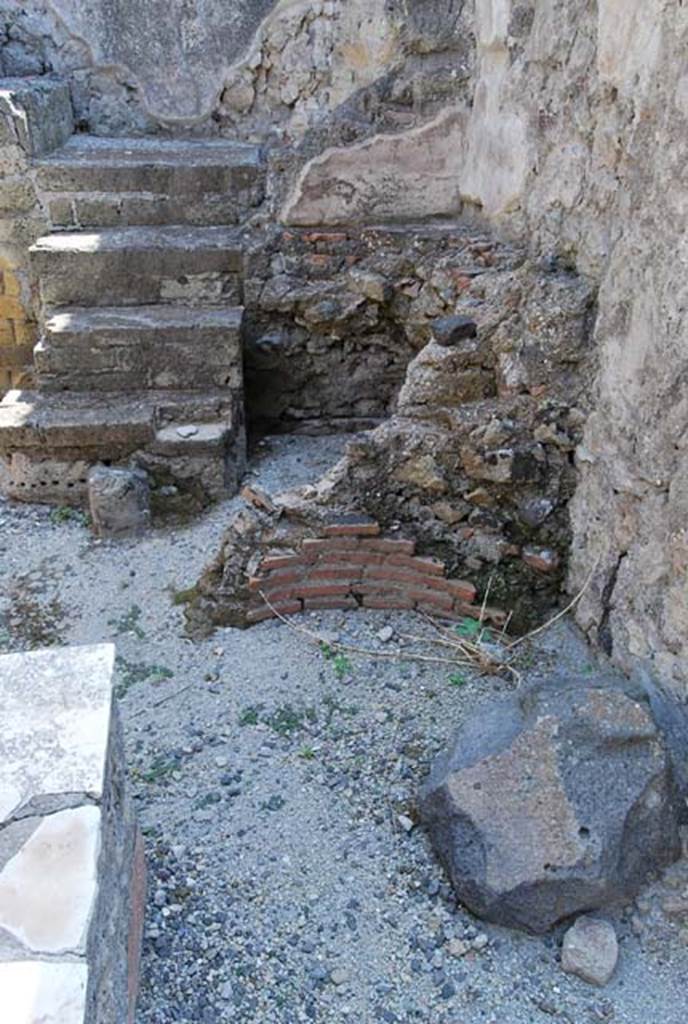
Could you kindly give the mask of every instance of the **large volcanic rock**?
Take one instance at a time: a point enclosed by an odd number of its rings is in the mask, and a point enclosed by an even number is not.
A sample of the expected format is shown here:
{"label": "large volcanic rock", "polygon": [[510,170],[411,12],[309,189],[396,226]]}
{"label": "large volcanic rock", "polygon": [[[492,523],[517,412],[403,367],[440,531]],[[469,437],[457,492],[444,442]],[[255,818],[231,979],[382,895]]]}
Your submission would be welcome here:
{"label": "large volcanic rock", "polygon": [[420,796],[420,813],[461,901],[479,916],[501,924],[540,933],[567,916],[633,897],[650,871],[674,861],[681,851],[678,833],[679,801],[669,757],[644,695],[609,683],[574,680],[536,685],[509,699],[486,704],[460,730],[450,751],[438,760]]}

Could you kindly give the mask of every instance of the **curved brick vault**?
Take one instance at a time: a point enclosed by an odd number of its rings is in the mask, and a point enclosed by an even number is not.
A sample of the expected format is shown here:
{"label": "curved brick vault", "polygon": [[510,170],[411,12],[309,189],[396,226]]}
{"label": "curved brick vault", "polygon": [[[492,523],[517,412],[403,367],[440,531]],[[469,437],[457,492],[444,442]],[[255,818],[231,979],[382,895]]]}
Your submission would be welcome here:
{"label": "curved brick vault", "polygon": [[[395,534],[383,536],[379,523],[359,514],[331,515],[322,522],[307,526],[286,514],[284,507],[266,507],[262,494],[259,506],[240,512],[233,524],[235,544],[232,575],[225,571],[221,603],[214,608],[224,621],[237,626],[249,626],[264,620],[311,611],[332,609],[353,610],[358,608],[414,610],[442,618],[458,620],[467,617],[480,618],[500,627],[504,625],[507,615],[497,608],[481,606],[473,582],[448,577],[446,566],[439,558],[417,556],[415,540]],[[217,580],[211,568],[199,585],[199,595],[190,608],[192,622],[197,623],[194,607],[205,617],[210,609],[204,595],[216,595]]]}

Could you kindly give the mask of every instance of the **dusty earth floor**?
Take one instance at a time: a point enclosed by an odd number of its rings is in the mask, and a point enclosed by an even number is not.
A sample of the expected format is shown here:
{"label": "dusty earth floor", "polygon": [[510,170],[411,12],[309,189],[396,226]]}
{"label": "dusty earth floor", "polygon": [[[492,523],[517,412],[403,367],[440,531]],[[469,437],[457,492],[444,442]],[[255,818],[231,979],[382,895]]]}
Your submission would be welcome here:
{"label": "dusty earth floor", "polygon": [[[603,992],[563,974],[558,965],[561,932],[539,940],[481,924],[457,905],[419,827],[406,832],[398,817],[411,811],[416,786],[464,714],[513,683],[494,677],[451,679],[451,668],[414,662],[398,634],[426,632],[429,625],[404,613],[326,613],[302,620],[310,629],[399,657],[331,660],[306,638],[283,624],[266,623],[245,632],[227,629],[197,644],[186,639],[180,598],[218,547],[231,502],[187,526],[154,530],[141,541],[95,542],[81,518],[59,510],[0,503],[0,648],[9,649],[114,640],[118,651],[118,693],[126,734],[130,774],[147,843],[150,876],[138,1024],[171,1024],[415,1021],[452,1024],[550,1024],[554,1021],[684,1024],[688,986],[688,920],[666,918],[661,905],[686,896],[688,862],[682,862],[644,898],[614,916],[621,941],[621,968]],[[253,460],[252,477],[269,491],[316,478],[340,452],[344,439],[279,438],[264,443]],[[522,651],[521,668],[525,675],[591,670],[591,656],[566,624]],[[388,625],[396,632],[385,644],[376,634]]]}

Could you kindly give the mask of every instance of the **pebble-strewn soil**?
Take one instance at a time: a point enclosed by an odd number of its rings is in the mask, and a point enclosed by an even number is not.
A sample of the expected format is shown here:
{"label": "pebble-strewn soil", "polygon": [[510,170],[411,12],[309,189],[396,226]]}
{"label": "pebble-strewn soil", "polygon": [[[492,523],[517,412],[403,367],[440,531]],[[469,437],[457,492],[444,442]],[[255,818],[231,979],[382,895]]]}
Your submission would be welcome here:
{"label": "pebble-strewn soil", "polygon": [[[458,676],[448,667],[414,662],[400,634],[428,633],[430,625],[403,613],[321,613],[298,620],[299,626],[395,657],[333,659],[295,629],[269,622],[245,632],[227,629],[197,644],[185,638],[180,601],[218,545],[230,503],[189,525],[156,530],[137,542],[98,543],[79,518],[56,510],[0,504],[0,644],[4,649],[113,639],[118,647],[118,693],[125,726],[131,779],[147,841],[150,887],[137,1024],[265,1024],[426,1021],[435,1024],[582,1024],[596,1022],[684,1024],[688,973],[688,869],[683,861],[637,903],[614,917],[621,943],[621,965],[609,987],[600,991],[562,973],[558,963],[561,932],[539,940],[482,924],[457,905],[420,829],[413,825],[413,796],[430,760],[468,710],[514,683],[495,677]],[[280,438],[258,449],[253,478],[270,491],[313,478],[331,464],[342,439]],[[524,674],[590,669],[590,657],[566,625],[547,634],[540,646],[525,648],[519,665]]]}

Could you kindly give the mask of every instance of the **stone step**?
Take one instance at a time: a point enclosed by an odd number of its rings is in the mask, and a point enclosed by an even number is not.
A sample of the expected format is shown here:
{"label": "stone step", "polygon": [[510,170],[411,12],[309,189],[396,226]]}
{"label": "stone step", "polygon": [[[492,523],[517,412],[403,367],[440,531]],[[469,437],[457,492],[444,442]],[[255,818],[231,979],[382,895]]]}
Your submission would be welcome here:
{"label": "stone step", "polygon": [[40,237],[30,249],[32,265],[40,281],[41,295],[44,308],[68,305],[89,306],[124,306],[166,303],[239,305],[241,300],[240,273],[243,264],[241,234],[237,229],[223,227],[139,227],[88,232],[61,232]]}
{"label": "stone step", "polygon": [[39,389],[43,391],[124,391],[183,389],[190,386],[211,390],[225,388],[238,392],[242,389],[242,345],[241,336],[243,311],[241,307],[221,309],[168,306],[140,306],[86,309],[77,307],[64,308],[49,316],[44,325],[43,336],[34,350],[34,361]]}
{"label": "stone step", "polygon": [[35,163],[38,186],[46,192],[156,193],[169,196],[201,196],[208,193],[252,193],[257,188],[262,189],[265,169],[258,146],[225,140],[197,140],[145,138],[104,138],[91,135],[73,135],[62,148]]}
{"label": "stone step", "polygon": [[221,193],[205,193],[198,195],[176,194],[169,195],[149,192],[53,192],[48,197],[48,210],[53,230],[73,230],[93,228],[124,227],[131,225],[149,226],[178,225],[208,226],[237,224],[259,205],[262,198],[262,188]]}
{"label": "stone step", "polygon": [[0,452],[31,448],[60,449],[94,449],[107,456],[107,449],[132,451],[153,443],[158,431],[168,426],[200,422],[225,422],[231,426],[236,399],[226,391],[210,393],[186,391],[151,391],[132,394],[92,392],[63,392],[56,394],[45,394],[37,391],[16,390],[8,392],[0,404]]}
{"label": "stone step", "polygon": [[245,437],[240,398],[226,391],[210,393],[178,392],[149,392],[132,395],[97,392],[48,394],[25,391],[11,391],[0,404],[0,476],[3,490],[10,498],[83,506],[87,498],[87,477],[95,464],[128,465],[132,460],[150,473],[159,512],[163,506],[181,511],[205,505],[209,500],[235,492],[245,467]]}

